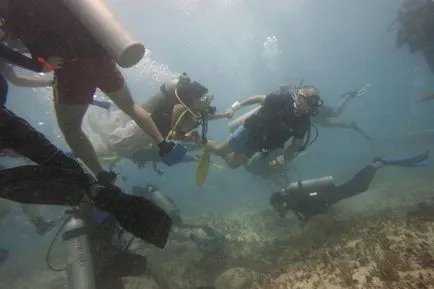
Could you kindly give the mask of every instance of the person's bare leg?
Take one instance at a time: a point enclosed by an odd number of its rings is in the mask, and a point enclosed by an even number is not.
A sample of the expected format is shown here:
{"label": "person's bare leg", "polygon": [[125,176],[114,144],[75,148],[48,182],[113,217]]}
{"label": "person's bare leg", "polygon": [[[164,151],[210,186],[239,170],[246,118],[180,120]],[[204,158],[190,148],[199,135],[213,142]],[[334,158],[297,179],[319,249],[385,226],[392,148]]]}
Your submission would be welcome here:
{"label": "person's bare leg", "polygon": [[340,116],[342,114],[343,110],[350,99],[352,97],[349,95],[344,95],[333,112],[333,114],[329,117],[331,117],[335,118]]}
{"label": "person's bare leg", "polygon": [[355,122],[353,122],[351,123],[352,127],[351,129],[354,131],[358,133],[365,138],[369,140],[372,138],[366,134]]}
{"label": "person's bare leg", "polygon": [[205,147],[205,150],[217,155],[221,157],[231,169],[235,169],[238,168],[243,165],[247,162],[249,158],[245,155],[243,154],[235,153],[231,152],[231,149],[229,145],[229,141],[228,140],[224,141],[221,145],[209,139]]}
{"label": "person's bare leg", "polygon": [[350,129],[358,133],[367,139],[371,139],[363,130],[359,128],[357,124],[354,122],[346,123],[348,122],[336,122],[328,121],[320,124],[323,125],[321,126],[332,128],[339,128]]}
{"label": "person's bare leg", "polygon": [[83,118],[87,110],[88,105],[55,104],[55,108],[58,124],[64,136],[66,142],[76,156],[84,162],[94,174],[98,175],[103,169],[99,162],[93,146],[84,132],[81,127]]}
{"label": "person's bare leg", "polygon": [[159,145],[164,139],[150,116],[150,114],[142,108],[136,104],[134,102],[128,87],[125,83],[124,85],[119,91],[112,93],[106,93],[109,98],[125,113],[132,118],[143,131],[155,140]]}

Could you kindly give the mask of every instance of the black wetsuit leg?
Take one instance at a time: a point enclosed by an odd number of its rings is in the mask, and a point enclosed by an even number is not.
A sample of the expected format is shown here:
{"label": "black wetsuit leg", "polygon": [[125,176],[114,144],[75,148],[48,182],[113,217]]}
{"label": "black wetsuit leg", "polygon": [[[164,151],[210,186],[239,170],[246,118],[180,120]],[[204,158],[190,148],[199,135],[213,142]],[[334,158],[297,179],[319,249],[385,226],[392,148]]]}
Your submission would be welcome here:
{"label": "black wetsuit leg", "polygon": [[340,201],[344,199],[349,198],[361,193],[365,192],[369,187],[378,169],[371,165],[368,165],[362,169],[349,181],[329,191],[321,197],[326,199],[328,205],[332,206]]}
{"label": "black wetsuit leg", "polygon": [[58,166],[64,168],[82,170],[82,169],[76,161],[62,152],[47,139],[44,135],[33,128],[28,122],[21,118],[5,107],[0,107],[0,149],[10,149],[23,156],[28,158],[38,164],[50,166]]}

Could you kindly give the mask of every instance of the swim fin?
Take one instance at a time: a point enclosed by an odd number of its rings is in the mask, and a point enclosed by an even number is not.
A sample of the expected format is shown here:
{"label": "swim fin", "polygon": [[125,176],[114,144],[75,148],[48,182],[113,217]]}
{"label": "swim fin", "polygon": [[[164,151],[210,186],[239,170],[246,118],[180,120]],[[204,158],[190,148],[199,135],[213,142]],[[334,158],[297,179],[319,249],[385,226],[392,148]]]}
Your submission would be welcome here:
{"label": "swim fin", "polygon": [[[217,162],[212,160],[210,160],[210,165],[211,165],[217,168],[218,169],[223,170],[224,168],[224,166],[223,166]],[[196,155],[194,158],[195,161],[200,161],[201,157],[201,155]]]}
{"label": "swim fin", "polygon": [[112,163],[116,163],[121,161],[123,159],[119,156],[115,155],[112,156],[102,157],[100,159],[105,162]]}
{"label": "swim fin", "polygon": [[171,166],[181,162],[185,155],[187,151],[185,147],[181,144],[177,143],[175,145],[170,153],[161,157],[161,159],[166,165]]}
{"label": "swim fin", "polygon": [[427,151],[415,155],[407,156],[396,157],[382,158],[378,158],[374,159],[374,161],[376,160],[380,161],[385,165],[391,165],[407,167],[420,167],[427,166],[429,163],[429,155],[430,151],[428,149]]}
{"label": "swim fin", "polygon": [[168,240],[172,227],[172,218],[161,208],[153,202],[143,197],[126,194],[121,191],[117,186],[107,186],[93,185],[91,191],[92,199],[99,210],[105,211],[114,217],[125,230],[137,237],[160,248],[164,248]]}
{"label": "swim fin", "polygon": [[212,153],[204,151],[201,156],[200,156],[196,173],[196,184],[201,185],[205,183],[208,175],[209,166],[210,162],[211,154]]}

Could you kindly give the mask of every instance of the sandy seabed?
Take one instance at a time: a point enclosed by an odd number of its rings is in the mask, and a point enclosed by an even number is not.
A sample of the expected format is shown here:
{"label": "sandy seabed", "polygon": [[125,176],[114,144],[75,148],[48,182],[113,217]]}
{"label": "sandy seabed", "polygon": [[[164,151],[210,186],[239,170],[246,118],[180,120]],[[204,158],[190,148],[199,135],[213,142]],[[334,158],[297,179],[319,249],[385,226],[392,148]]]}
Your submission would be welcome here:
{"label": "sandy seabed", "polygon": [[[326,215],[316,217],[307,224],[302,224],[294,217],[280,219],[270,210],[260,210],[249,208],[239,208],[235,211],[205,215],[199,219],[225,234],[226,241],[225,246],[220,250],[212,254],[203,254],[197,251],[191,242],[183,242],[171,241],[164,250],[154,250],[140,243],[135,244],[134,249],[139,253],[146,254],[148,258],[167,278],[172,288],[189,289],[212,284],[218,289],[365,289],[388,288],[395,289],[412,288],[417,289],[434,288],[434,193],[430,186],[423,186],[419,184],[399,188],[407,192],[400,195],[389,187],[377,186],[371,194],[380,194],[374,205],[370,204],[367,209],[351,210],[351,204],[340,204]],[[17,289],[55,289],[66,288],[64,273],[56,273],[43,269],[39,269],[16,280],[0,280],[0,288]],[[124,279],[125,289],[142,288],[157,288],[156,284],[148,277],[128,277]],[[185,221],[198,222],[198,218],[192,219]],[[409,199],[409,189],[413,190]]]}

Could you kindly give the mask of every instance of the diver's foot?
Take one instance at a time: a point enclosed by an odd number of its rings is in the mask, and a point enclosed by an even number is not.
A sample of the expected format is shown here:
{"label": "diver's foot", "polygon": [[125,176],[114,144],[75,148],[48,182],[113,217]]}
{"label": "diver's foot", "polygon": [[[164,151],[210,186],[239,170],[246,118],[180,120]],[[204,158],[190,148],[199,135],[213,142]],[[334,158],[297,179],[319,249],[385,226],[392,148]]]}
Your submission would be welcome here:
{"label": "diver's foot", "polygon": [[44,236],[45,235],[53,229],[56,225],[56,221],[54,220],[47,221],[42,218],[38,218],[38,219],[33,221],[34,225],[35,225],[37,234],[40,236]]}
{"label": "diver's foot", "polygon": [[9,256],[9,251],[5,249],[1,248],[0,249],[0,267],[6,262]]}

